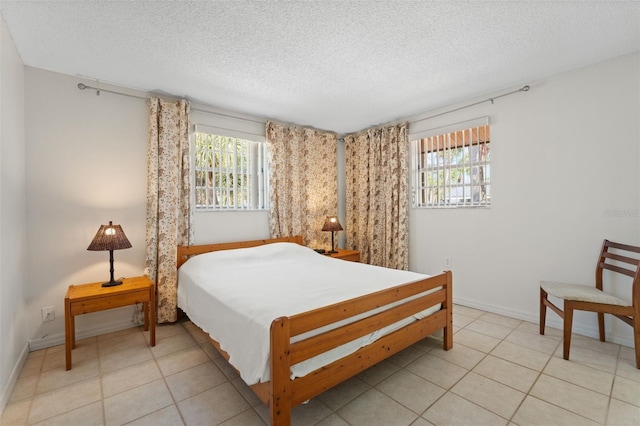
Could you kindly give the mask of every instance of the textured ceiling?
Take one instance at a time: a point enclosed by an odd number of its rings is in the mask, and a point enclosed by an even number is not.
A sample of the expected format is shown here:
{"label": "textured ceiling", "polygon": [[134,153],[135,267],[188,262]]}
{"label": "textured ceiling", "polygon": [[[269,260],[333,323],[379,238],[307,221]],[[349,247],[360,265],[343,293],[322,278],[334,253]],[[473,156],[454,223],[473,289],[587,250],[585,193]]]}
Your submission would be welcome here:
{"label": "textured ceiling", "polygon": [[640,50],[640,3],[636,1],[422,1],[180,1],[0,1],[0,10],[25,65],[150,91],[156,91],[231,110],[344,133],[399,119],[479,96],[491,95],[553,74]]}

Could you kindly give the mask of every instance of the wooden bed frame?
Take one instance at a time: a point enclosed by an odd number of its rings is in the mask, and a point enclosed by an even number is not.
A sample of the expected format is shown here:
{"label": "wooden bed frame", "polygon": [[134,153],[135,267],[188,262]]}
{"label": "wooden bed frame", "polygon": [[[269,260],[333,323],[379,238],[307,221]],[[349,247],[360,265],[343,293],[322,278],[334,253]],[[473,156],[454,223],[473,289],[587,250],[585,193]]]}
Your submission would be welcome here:
{"label": "wooden bed frame", "polygon": [[[272,323],[270,330],[270,365],[271,381],[253,385],[252,389],[270,409],[270,421],[272,426],[285,426],[290,424],[291,409],[333,387],[428,336],[439,329],[443,329],[443,348],[448,351],[452,346],[452,271],[445,272],[417,282],[402,285],[292,316],[276,318]],[[433,306],[441,303],[441,309],[394,332],[387,335],[349,355],[342,358],[303,377],[290,380],[290,369],[292,365],[310,358]],[[293,242],[302,245],[302,236],[228,243],[178,247],[177,266],[181,266],[190,256],[213,251],[252,247],[277,242]],[[291,344],[291,338],[309,331],[436,288],[440,289],[363,319]],[[214,339],[210,339],[219,352],[228,360],[228,356]]]}

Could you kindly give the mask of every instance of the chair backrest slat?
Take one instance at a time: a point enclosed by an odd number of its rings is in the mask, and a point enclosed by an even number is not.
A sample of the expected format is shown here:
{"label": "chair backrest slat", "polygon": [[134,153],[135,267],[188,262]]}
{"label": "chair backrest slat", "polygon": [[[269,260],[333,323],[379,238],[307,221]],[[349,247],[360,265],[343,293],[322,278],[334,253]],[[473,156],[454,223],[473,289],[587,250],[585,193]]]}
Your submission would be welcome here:
{"label": "chair backrest slat", "polygon": [[636,274],[636,271],[634,271],[614,265],[608,264],[600,261],[599,266],[600,268],[609,270],[623,274],[632,277],[630,278],[634,278]]}
{"label": "chair backrest slat", "polygon": [[640,253],[640,247],[608,241],[609,240],[605,240],[605,242],[604,246],[606,247],[610,247],[622,250],[638,253]]}
{"label": "chair backrest slat", "polygon": [[637,268],[640,263],[640,259],[634,258],[629,257],[616,254],[610,252],[606,252],[602,254],[606,258],[611,259],[617,261],[628,263],[628,264],[633,265]]}
{"label": "chair backrest slat", "polygon": [[[632,278],[632,302],[634,306],[640,304],[640,258],[636,257],[631,257],[633,253],[640,254],[640,247],[631,245],[612,242],[608,240],[604,240],[599,260],[597,264],[596,273],[596,288],[603,290],[602,273],[604,269],[619,273],[628,276]],[[615,249],[615,253],[610,252],[609,249]],[[624,265],[614,264],[621,261]]]}

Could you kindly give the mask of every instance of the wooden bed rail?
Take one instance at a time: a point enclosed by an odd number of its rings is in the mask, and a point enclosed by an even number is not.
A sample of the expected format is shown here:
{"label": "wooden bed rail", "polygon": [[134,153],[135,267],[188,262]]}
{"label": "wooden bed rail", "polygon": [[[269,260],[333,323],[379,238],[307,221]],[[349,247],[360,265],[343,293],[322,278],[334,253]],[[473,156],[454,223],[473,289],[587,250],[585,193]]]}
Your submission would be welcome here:
{"label": "wooden bed rail", "polygon": [[404,303],[366,318],[291,344],[291,361],[292,365],[306,360],[341,345],[381,329],[427,309],[438,303],[445,303],[444,289],[439,291],[419,299]]}
{"label": "wooden bed rail", "polygon": [[428,279],[402,285],[372,293],[343,302],[323,307],[296,315],[291,317],[293,322],[292,326],[291,335],[295,336],[350,317],[396,302],[426,291],[445,285],[444,274],[441,274]]}
{"label": "wooden bed rail", "polygon": [[[264,395],[270,406],[272,426],[286,426],[290,424],[290,413],[292,408],[359,373],[440,329],[444,329],[443,348],[448,351],[452,346],[452,275],[449,270],[439,275],[417,282],[378,292],[363,298],[358,298],[290,317],[277,318],[271,325],[271,380],[269,384],[268,396]],[[351,354],[300,378],[290,379],[292,365],[391,324],[437,304],[442,306],[437,312],[415,321],[383,337]],[[436,291],[419,296],[365,318],[292,344],[291,338],[311,330],[336,322],[336,317],[347,318],[396,302],[439,287]]]}
{"label": "wooden bed rail", "polygon": [[287,237],[271,239],[255,240],[239,242],[217,243],[203,245],[183,246],[177,246],[177,266],[178,268],[187,261],[189,257],[199,254],[216,251],[233,249],[254,247],[272,243],[283,242],[293,242],[302,245],[302,236],[294,236],[290,237]]}

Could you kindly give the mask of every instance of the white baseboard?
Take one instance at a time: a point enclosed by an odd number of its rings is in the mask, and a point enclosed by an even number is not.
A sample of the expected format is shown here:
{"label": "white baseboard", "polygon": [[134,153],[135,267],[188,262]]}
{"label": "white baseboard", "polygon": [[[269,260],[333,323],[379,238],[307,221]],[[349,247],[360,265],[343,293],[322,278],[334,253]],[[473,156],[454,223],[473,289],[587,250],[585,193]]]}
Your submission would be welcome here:
{"label": "white baseboard", "polygon": [[0,395],[0,417],[1,417],[12,393],[19,376],[25,363],[29,353],[29,346],[27,342],[21,352],[19,357],[10,374],[8,382],[2,391]]}
{"label": "white baseboard", "polygon": [[[140,325],[131,321],[131,319],[122,319],[124,320],[112,321],[92,328],[81,330],[76,330],[76,340],[78,340],[125,329],[139,326]],[[29,340],[29,349],[32,351],[43,349],[54,346],[60,345],[65,343],[65,337],[64,333],[57,333],[59,334],[50,335],[40,338]]]}
{"label": "white baseboard", "polygon": [[[501,306],[486,304],[466,299],[454,298],[454,304],[457,304],[468,307],[478,309],[497,314],[530,322],[535,324],[539,324],[539,319],[538,315],[531,315],[517,311],[508,309]],[[572,329],[573,333],[598,339],[599,337],[599,332],[595,323],[593,327],[588,327],[574,322]],[[606,341],[634,348],[634,343],[632,339],[612,333],[608,332],[606,336]],[[546,326],[555,328],[561,330],[563,329],[563,324],[559,317],[552,315],[547,315]]]}

